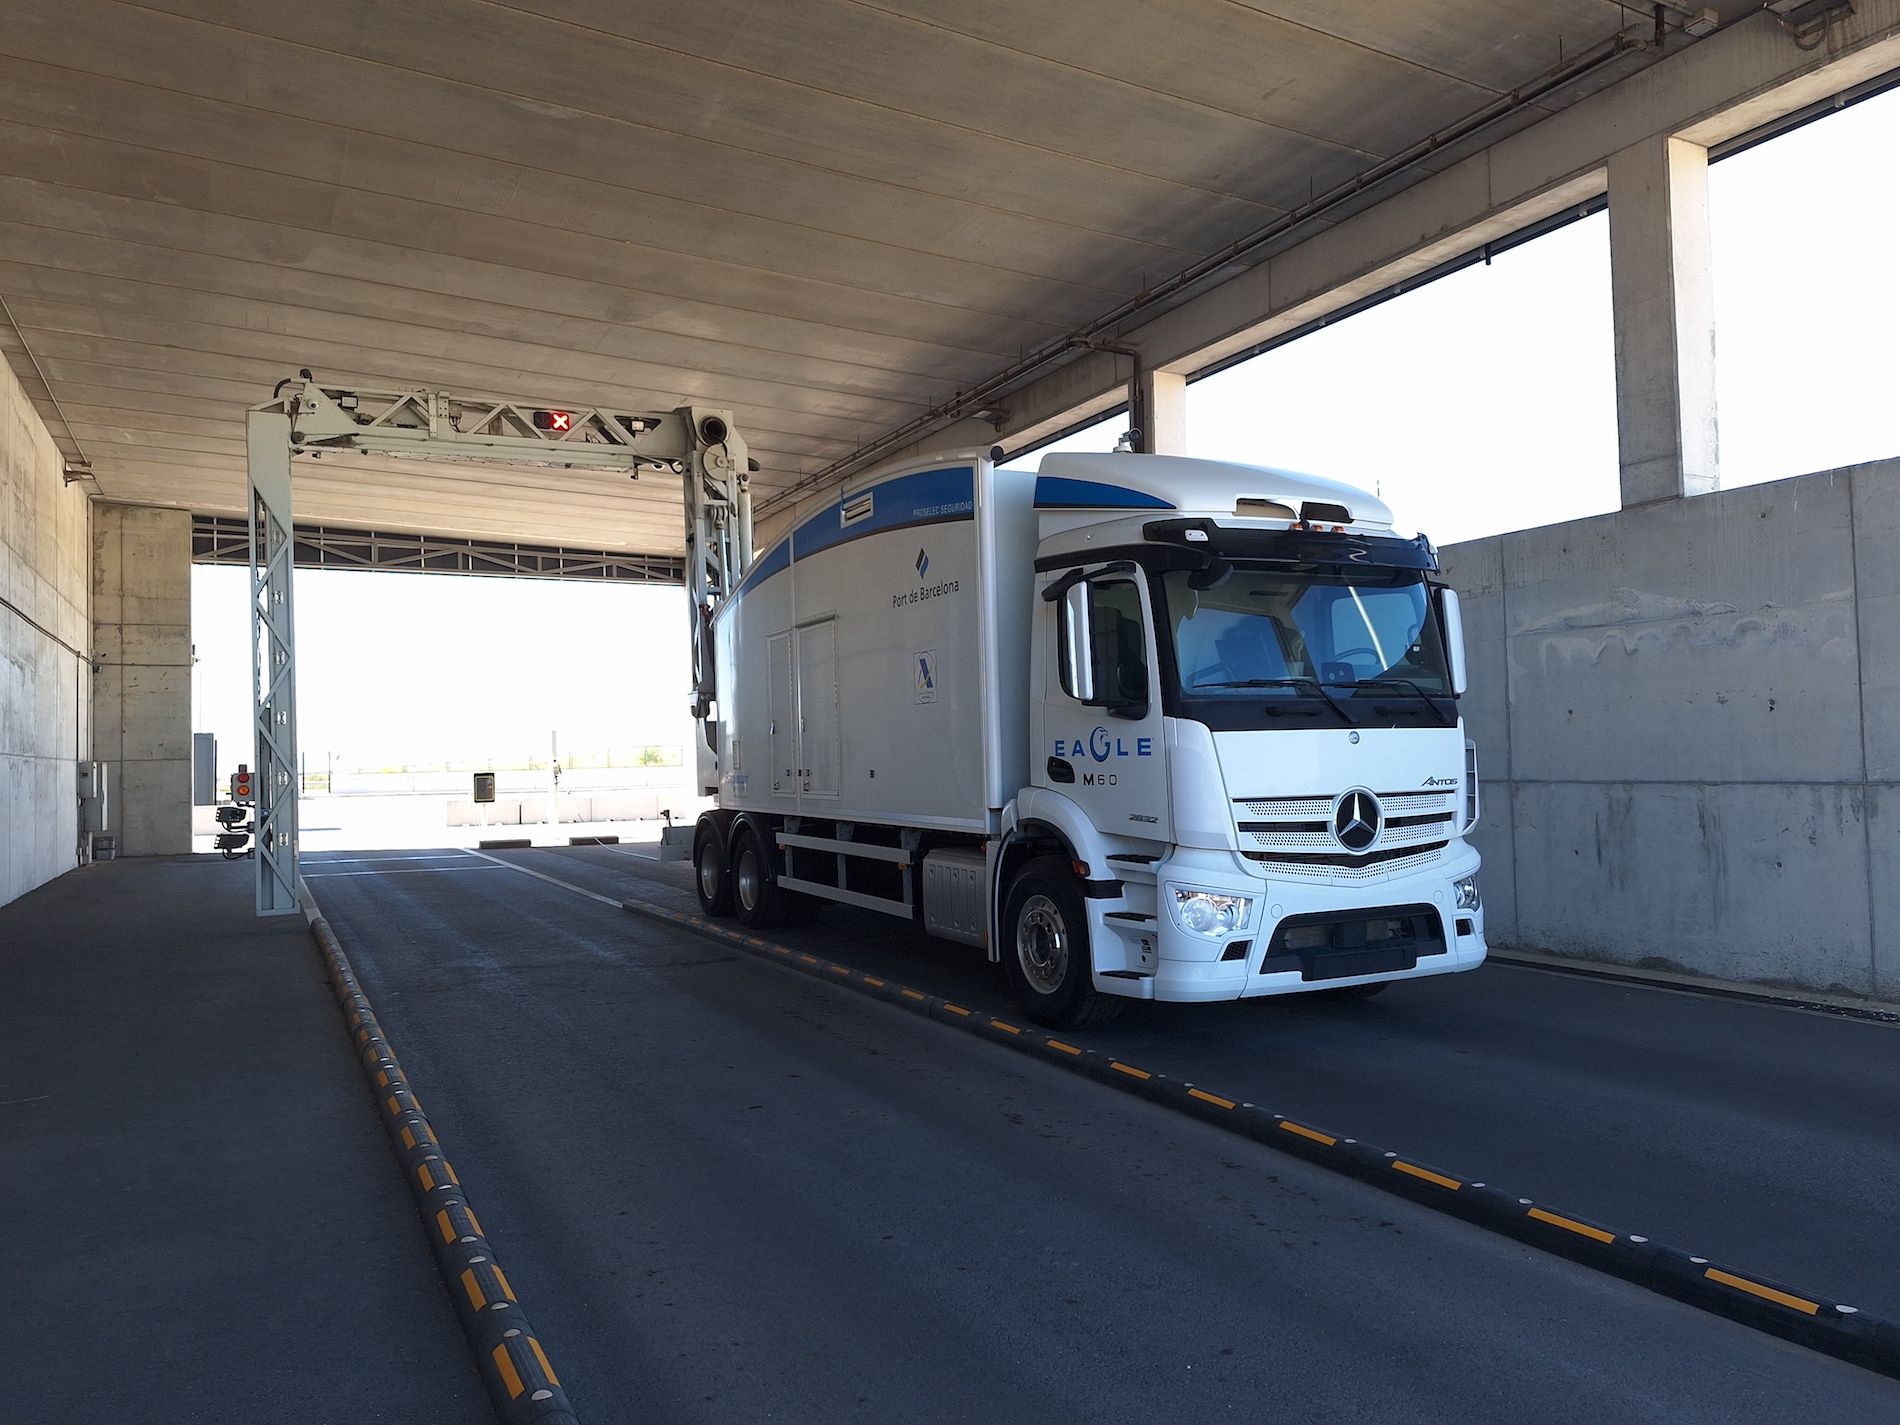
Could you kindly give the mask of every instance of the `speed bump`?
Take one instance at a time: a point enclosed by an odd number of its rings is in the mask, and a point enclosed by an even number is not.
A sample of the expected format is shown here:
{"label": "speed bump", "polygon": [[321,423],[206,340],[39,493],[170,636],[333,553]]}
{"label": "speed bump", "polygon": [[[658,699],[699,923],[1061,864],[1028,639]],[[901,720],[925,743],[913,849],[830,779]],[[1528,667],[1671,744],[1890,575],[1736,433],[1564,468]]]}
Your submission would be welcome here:
{"label": "speed bump", "polygon": [[320,913],[305,887],[306,913],[357,1055],[425,1229],[426,1236],[498,1419],[505,1425],[579,1425],[577,1417],[478,1220],[448,1154],[427,1119],[333,929]]}

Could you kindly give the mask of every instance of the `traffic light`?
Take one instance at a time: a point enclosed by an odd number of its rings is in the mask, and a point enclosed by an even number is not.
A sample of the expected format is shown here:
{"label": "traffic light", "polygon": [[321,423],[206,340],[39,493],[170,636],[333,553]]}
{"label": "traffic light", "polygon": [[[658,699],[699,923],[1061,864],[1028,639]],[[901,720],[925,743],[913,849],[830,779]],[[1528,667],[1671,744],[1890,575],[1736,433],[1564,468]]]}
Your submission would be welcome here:
{"label": "traffic light", "polygon": [[231,798],[234,803],[249,805],[253,799],[253,781],[252,774],[246,765],[242,763],[231,779]]}
{"label": "traffic light", "polygon": [[571,430],[573,417],[571,412],[555,410],[537,410],[532,413],[532,422],[537,429],[554,432],[567,432]]}

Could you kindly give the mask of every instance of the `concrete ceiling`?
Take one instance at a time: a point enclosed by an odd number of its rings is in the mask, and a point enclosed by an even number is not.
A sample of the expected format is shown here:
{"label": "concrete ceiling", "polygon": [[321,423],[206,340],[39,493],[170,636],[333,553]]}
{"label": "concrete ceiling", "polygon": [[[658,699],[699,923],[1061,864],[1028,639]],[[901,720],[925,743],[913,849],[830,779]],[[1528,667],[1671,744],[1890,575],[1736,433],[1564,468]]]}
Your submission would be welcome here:
{"label": "concrete ceiling", "polygon": [[[242,411],[300,366],[328,384],[428,385],[534,401],[665,409],[691,401],[736,407],[770,495],[1150,285],[1464,116],[1641,18],[1609,0],[649,0],[143,0],[8,0],[0,31],[0,292],[11,320],[0,341],[60,440],[84,453],[106,498],[233,512],[243,507]],[[358,461],[298,465],[300,519],[668,553],[681,546],[675,488],[583,473]]]}

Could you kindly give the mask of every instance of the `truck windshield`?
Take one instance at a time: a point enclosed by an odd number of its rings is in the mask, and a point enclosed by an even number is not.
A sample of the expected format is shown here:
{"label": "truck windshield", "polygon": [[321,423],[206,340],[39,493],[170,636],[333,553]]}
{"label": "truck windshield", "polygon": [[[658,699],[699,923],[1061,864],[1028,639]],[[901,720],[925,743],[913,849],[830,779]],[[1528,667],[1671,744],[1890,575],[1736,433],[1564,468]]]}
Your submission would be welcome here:
{"label": "truck windshield", "polygon": [[1426,704],[1452,696],[1444,651],[1423,572],[1413,569],[1275,564],[1237,567],[1217,588],[1195,590],[1186,571],[1168,571],[1162,578],[1180,695],[1187,700],[1311,699],[1317,695],[1352,704],[1362,698]]}

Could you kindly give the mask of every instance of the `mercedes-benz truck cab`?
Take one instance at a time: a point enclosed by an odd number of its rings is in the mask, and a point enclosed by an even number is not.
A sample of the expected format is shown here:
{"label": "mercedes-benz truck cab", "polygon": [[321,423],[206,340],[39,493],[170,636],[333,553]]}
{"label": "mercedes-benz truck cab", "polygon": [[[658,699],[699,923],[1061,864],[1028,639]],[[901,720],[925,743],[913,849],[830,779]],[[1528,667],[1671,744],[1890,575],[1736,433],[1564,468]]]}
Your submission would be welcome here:
{"label": "mercedes-benz truck cab", "polygon": [[762,926],[833,899],[914,920],[923,930],[983,946],[1002,964],[1028,1015],[1067,1027],[1101,1018],[1125,1000],[1211,1001],[1296,992],[1368,993],[1394,980],[1475,968],[1485,956],[1478,856],[1466,839],[1478,816],[1477,761],[1459,712],[1466,676],[1460,612],[1428,539],[1399,532],[1379,499],[1338,483],[1259,466],[1131,454],[1045,456],[1036,474],[997,469],[983,453],[967,452],[879,471],[804,512],[786,537],[762,555],[715,616],[718,689],[704,747],[720,806],[695,828],[693,850],[702,905]]}

